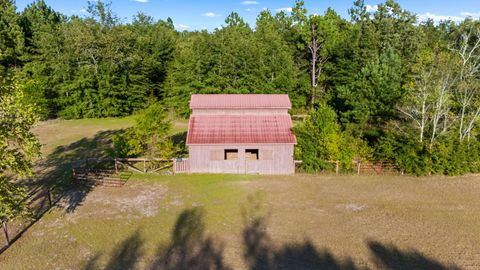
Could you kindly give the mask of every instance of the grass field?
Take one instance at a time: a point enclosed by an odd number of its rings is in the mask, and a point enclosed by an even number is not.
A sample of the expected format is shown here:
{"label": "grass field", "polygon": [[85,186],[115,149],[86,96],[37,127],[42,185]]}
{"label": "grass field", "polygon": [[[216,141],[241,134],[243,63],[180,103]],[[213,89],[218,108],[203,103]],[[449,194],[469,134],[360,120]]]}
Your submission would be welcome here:
{"label": "grass field", "polygon": [[[480,269],[480,176],[450,177],[365,176],[296,175],[292,176],[217,175],[175,175],[135,174],[123,188],[97,187],[86,194],[75,190],[68,199],[63,200],[34,225],[10,248],[0,256],[0,269],[396,269]],[[130,118],[124,119],[61,121],[43,123],[35,130],[45,145],[43,166],[51,166],[46,171],[57,171],[55,161],[62,164],[86,153],[103,153],[109,134],[132,124]],[[176,125],[175,132],[183,132],[187,123],[181,122]],[[79,201],[71,200],[79,194],[85,198]],[[44,178],[54,174],[43,173]]]}

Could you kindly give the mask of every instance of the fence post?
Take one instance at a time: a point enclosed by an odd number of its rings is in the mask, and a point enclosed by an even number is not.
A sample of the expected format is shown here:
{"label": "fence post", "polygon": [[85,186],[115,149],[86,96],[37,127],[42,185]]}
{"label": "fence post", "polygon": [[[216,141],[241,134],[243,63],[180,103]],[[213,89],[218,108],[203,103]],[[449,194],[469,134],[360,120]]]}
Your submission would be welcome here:
{"label": "fence post", "polygon": [[5,237],[7,242],[7,246],[10,246],[10,241],[9,237],[8,232],[7,222],[3,222],[2,225]]}
{"label": "fence post", "polygon": [[48,188],[47,193],[49,204],[49,208],[53,207],[52,206],[52,202],[50,188],[49,190]]}
{"label": "fence post", "polygon": [[118,173],[118,169],[117,158],[114,159],[115,165],[115,172]]}
{"label": "fence post", "polygon": [[359,159],[357,162],[357,174],[360,175],[361,163],[361,162]]}
{"label": "fence post", "polygon": [[339,171],[339,162],[337,159],[336,164],[336,175],[338,175]]}
{"label": "fence post", "polygon": [[146,159],[144,159],[143,162],[144,167],[143,172],[146,173]]}

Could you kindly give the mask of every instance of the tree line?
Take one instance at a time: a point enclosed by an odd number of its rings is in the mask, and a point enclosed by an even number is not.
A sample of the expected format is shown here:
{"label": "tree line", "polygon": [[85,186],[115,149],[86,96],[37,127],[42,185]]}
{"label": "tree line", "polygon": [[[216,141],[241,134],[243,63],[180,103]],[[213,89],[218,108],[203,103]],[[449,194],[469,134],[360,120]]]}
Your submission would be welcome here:
{"label": "tree line", "polygon": [[[350,18],[343,18],[334,10],[329,8],[322,14],[310,14],[301,0],[297,1],[291,12],[260,11],[254,25],[250,25],[234,11],[227,17],[223,26],[211,31],[177,31],[171,19],[159,20],[138,12],[128,23],[114,14],[109,3],[98,1],[88,3],[87,16],[66,16],[37,0],[18,13],[13,0],[0,0],[0,74],[4,83],[13,82],[42,118],[77,118],[123,116],[141,111],[149,104],[171,111],[182,117],[189,116],[188,101],[193,93],[288,93],[293,103],[292,113],[308,114],[307,119],[294,127],[299,143],[296,149],[296,158],[303,160],[303,169],[312,172],[329,169],[329,160],[340,160],[345,168],[350,168],[352,160],[392,160],[409,174],[460,174],[480,171],[479,121],[480,117],[480,22],[470,17],[461,22],[444,21],[437,23],[431,20],[419,21],[414,13],[404,9],[393,0],[380,3],[376,11],[369,11],[362,0],[356,0],[349,11]],[[124,145],[136,145],[118,137],[116,141]],[[122,148],[125,153],[136,151]]]}

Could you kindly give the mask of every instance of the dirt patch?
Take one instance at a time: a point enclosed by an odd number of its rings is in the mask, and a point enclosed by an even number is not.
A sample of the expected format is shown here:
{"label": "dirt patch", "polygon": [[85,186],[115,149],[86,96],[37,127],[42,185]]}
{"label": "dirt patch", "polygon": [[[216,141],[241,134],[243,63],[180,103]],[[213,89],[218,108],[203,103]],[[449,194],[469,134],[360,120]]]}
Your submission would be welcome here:
{"label": "dirt patch", "polygon": [[[149,184],[138,182],[133,183],[128,183],[122,187],[95,187],[94,190],[87,194],[84,202],[73,211],[66,213],[66,218],[70,221],[74,222],[80,218],[93,218],[114,219],[124,217],[129,218],[154,217],[162,205],[161,200],[165,198],[168,190],[166,186],[159,184]],[[68,208],[68,201],[62,201],[63,207]]]}
{"label": "dirt patch", "polygon": [[350,204],[338,205],[337,208],[343,208],[349,211],[356,212],[364,210],[367,207],[364,205],[359,204],[355,203],[348,203]]}

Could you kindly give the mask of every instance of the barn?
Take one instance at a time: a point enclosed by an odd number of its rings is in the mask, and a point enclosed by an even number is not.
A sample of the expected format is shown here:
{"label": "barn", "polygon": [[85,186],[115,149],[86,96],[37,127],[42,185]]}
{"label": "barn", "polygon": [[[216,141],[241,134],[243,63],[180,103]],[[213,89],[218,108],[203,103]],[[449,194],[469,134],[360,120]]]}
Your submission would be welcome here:
{"label": "barn", "polygon": [[192,173],[223,173],[246,174],[293,174],[295,170],[294,159],[294,146],[297,140],[292,132],[292,121],[288,111],[292,107],[288,95],[281,94],[205,94],[205,95],[191,95],[190,107],[192,111],[189,121],[186,143],[189,151],[188,166],[188,171]]}

